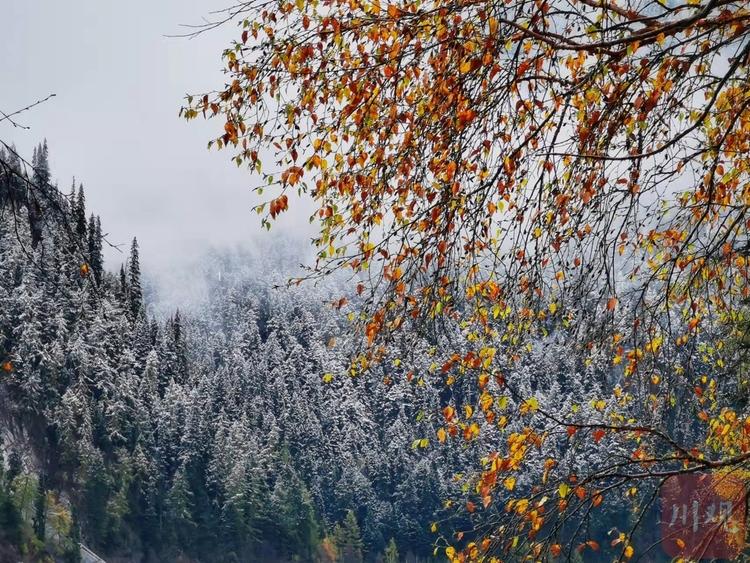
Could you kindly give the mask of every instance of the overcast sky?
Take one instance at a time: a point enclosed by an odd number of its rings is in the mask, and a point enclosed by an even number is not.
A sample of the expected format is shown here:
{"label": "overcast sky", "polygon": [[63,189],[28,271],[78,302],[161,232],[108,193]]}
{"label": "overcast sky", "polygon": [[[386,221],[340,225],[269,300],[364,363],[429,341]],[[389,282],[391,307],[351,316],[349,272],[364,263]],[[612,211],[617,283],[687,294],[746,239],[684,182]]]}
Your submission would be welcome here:
{"label": "overcast sky", "polygon": [[[177,116],[186,93],[214,89],[223,85],[220,54],[237,32],[232,24],[192,39],[166,37],[186,31],[179,25],[200,23],[211,11],[227,6],[232,0],[4,0],[0,22],[0,111],[11,112],[53,92],[57,97],[17,118],[32,129],[24,131],[0,122],[0,139],[13,141],[29,160],[33,146],[43,138],[48,139],[52,172],[62,191],[68,192],[73,176],[84,184],[89,210],[99,214],[112,242],[128,244],[133,235],[139,237],[144,265],[153,269],[210,246],[240,243],[262,236],[258,217],[251,209],[255,199],[251,191],[258,179],[231,164],[229,152],[206,151],[207,141],[221,129],[221,123],[196,121],[187,124]],[[305,210],[286,217],[277,232],[308,232]],[[121,258],[111,251],[106,254],[110,270],[117,267]]]}

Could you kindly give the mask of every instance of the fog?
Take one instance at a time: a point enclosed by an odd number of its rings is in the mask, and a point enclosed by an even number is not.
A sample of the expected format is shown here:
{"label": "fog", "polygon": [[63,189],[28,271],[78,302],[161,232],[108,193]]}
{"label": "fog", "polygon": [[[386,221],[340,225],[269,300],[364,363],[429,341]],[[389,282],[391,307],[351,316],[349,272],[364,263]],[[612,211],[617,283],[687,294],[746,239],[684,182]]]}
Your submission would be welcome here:
{"label": "fog", "polygon": [[261,180],[230,162],[231,153],[206,150],[207,141],[222,129],[220,123],[197,120],[187,124],[177,116],[185,95],[223,86],[220,54],[237,33],[233,23],[191,39],[170,36],[187,32],[180,24],[200,24],[213,11],[231,4],[226,0],[174,0],[117,2],[108,0],[3,0],[3,16],[0,20],[0,74],[2,78],[0,109],[8,114],[54,92],[55,98],[16,117],[20,124],[30,129],[15,128],[6,121],[0,123],[0,139],[15,143],[20,152],[30,159],[34,145],[46,137],[49,145],[51,170],[62,191],[68,193],[73,177],[85,187],[88,210],[101,215],[108,241],[124,250],[105,249],[108,269],[116,269],[124,259],[133,235],[139,239],[143,269],[152,276],[181,280],[180,272],[210,247],[242,246],[263,237],[290,236],[301,241],[310,237],[309,203],[298,203],[270,233],[261,230],[259,217],[251,209],[257,200],[251,189]]}

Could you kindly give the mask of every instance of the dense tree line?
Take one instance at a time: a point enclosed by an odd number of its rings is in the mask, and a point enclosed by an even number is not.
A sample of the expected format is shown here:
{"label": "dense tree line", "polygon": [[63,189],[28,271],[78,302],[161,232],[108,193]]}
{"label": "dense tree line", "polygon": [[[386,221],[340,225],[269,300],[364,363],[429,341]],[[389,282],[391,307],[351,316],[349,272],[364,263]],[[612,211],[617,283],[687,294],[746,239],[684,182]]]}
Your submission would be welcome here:
{"label": "dense tree line", "polygon": [[[188,96],[180,114],[187,120],[210,119],[215,128],[208,148],[227,149],[235,165],[246,166],[262,199],[255,208],[268,228],[303,195],[313,206],[315,258],[308,277],[348,272],[361,299],[360,326],[370,344],[364,355],[376,361],[395,333],[438,322],[459,323],[466,329],[454,344],[445,380],[476,382],[474,410],[447,410],[442,433],[505,446],[487,454],[476,492],[481,501],[466,508],[489,524],[477,542],[457,541],[443,547],[450,561],[543,560],[611,546],[618,560],[649,558],[660,543],[647,541],[652,528],[643,513],[664,492],[694,488],[684,476],[700,474],[709,481],[733,474],[735,483],[718,495],[742,517],[746,507],[745,481],[750,473],[750,416],[743,344],[747,343],[750,258],[748,203],[750,180],[750,12],[747,1],[615,2],[548,0],[464,1],[446,0],[352,1],[283,0],[271,10],[265,0],[246,0],[193,30],[195,35],[231,24],[220,61],[225,75],[217,86]],[[557,351],[574,359],[557,402],[507,375],[524,372],[529,350],[545,344],[551,328],[568,342]],[[631,507],[631,522],[603,534],[597,526],[604,496]],[[712,556],[692,530],[666,540],[673,556],[689,560]],[[475,423],[478,410],[486,417],[517,422],[515,436]],[[602,389],[598,396],[566,400],[577,376]],[[733,546],[728,558],[738,558],[746,533],[725,528],[719,543]],[[591,462],[584,473],[558,459],[572,450]],[[533,486],[514,489],[514,483],[537,473]],[[570,539],[557,534],[568,523],[578,530]],[[504,408],[509,393],[519,398],[513,411]],[[508,368],[507,357],[517,356],[522,369]],[[699,523],[717,527],[711,512]],[[603,457],[602,443],[615,452]],[[550,468],[537,472],[540,460]]]}
{"label": "dense tree line", "polygon": [[[653,409],[653,396],[623,403],[617,390],[624,380],[622,366],[613,366],[605,354],[580,354],[570,344],[570,332],[552,320],[520,361],[498,340],[494,354],[500,371],[477,385],[470,373],[453,381],[456,356],[445,353],[468,335],[460,324],[441,323],[428,330],[405,330],[390,344],[388,354],[365,370],[351,370],[364,338],[351,328],[358,305],[338,302],[344,282],[331,277],[323,284],[283,287],[296,251],[278,244],[271,253],[215,252],[202,258],[194,276],[206,285],[205,298],[184,312],[153,313],[158,296],[144,288],[137,240],[115,273],[104,268],[101,221],[87,211],[83,186],[75,184],[67,196],[51,186],[46,145],[34,151],[34,176],[0,174],[0,462],[0,545],[9,555],[77,561],[79,540],[104,554],[136,561],[409,561],[444,553],[447,544],[467,546],[516,514],[505,503],[522,492],[542,498],[535,481],[574,497],[579,491],[561,475],[595,476],[584,498],[612,484],[600,468],[629,459],[626,440],[585,425],[623,413],[693,440],[700,436],[691,406],[674,394],[671,411]],[[658,544],[653,491],[657,482],[604,499],[586,522],[586,533],[604,535],[631,527],[633,506],[644,509],[642,542]],[[513,468],[500,486],[505,495],[488,503],[480,476],[468,469],[520,450],[531,462],[523,472]],[[582,527],[563,520],[543,529],[577,556]],[[36,214],[29,215],[24,179],[48,190]],[[64,211],[65,222],[32,219],[50,217],[49,204]],[[561,432],[555,415],[572,412],[567,430]],[[462,361],[472,359],[467,345]]]}
{"label": "dense tree line", "polygon": [[[427,453],[415,443],[435,432],[428,416],[440,408],[440,393],[420,375],[406,374],[395,358],[365,378],[348,375],[348,359],[357,340],[347,334],[345,317],[324,303],[332,289],[273,290],[258,277],[247,276],[248,257],[220,255],[205,258],[209,300],[188,316],[176,311],[164,319],[150,315],[144,297],[137,240],[117,274],[103,268],[101,220],[87,211],[84,187],[76,184],[64,197],[50,183],[46,143],[35,151],[33,184],[43,186],[70,218],[67,229],[52,221],[33,228],[28,216],[22,174],[0,176],[0,326],[0,394],[5,470],[0,477],[0,516],[3,520],[3,541],[22,547],[27,554],[68,553],[73,532],[102,553],[154,560],[175,560],[179,555],[203,561],[302,560],[355,561],[431,555],[433,538],[429,528],[449,493],[452,463],[438,459],[447,449]],[[410,356],[420,357],[427,374],[431,344],[425,339],[407,344]],[[58,503],[70,522],[61,531],[49,522],[50,503]],[[24,502],[16,493],[23,478],[35,492]]]}

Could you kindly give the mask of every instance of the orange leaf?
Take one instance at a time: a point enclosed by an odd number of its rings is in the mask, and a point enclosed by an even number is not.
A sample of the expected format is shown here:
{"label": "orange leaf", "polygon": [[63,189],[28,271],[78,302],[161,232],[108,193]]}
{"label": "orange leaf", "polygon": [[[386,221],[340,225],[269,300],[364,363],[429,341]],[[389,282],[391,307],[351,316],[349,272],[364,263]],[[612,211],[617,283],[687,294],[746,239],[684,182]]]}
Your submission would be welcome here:
{"label": "orange leaf", "polygon": [[281,195],[281,196],[273,200],[270,205],[270,213],[272,218],[274,218],[280,213],[288,208],[288,197],[285,195]]}
{"label": "orange leaf", "polygon": [[228,121],[225,124],[224,128],[227,135],[228,140],[232,141],[237,139],[237,131],[236,127],[233,123]]}
{"label": "orange leaf", "polygon": [[444,428],[439,428],[436,433],[437,435],[438,441],[441,443],[445,442],[445,441],[447,437],[446,430],[445,432]]}
{"label": "orange leaf", "polygon": [[607,310],[612,311],[617,307],[618,302],[617,298],[613,297],[610,297],[607,302]]}

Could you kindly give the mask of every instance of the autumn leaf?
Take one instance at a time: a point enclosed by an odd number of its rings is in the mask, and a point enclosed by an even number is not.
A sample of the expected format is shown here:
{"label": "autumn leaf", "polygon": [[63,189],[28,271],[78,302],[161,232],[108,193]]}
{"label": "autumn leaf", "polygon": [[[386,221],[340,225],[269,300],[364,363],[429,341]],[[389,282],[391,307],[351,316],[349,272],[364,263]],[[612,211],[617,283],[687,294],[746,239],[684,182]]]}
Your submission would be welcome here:
{"label": "autumn leaf", "polygon": [[443,415],[445,419],[447,422],[451,422],[453,419],[455,415],[455,410],[454,408],[450,406],[446,406],[443,410]]}
{"label": "autumn leaf", "polygon": [[530,414],[535,412],[538,410],[539,406],[538,400],[534,397],[529,399],[522,402],[519,409],[521,414]]}
{"label": "autumn leaf", "polygon": [[570,491],[570,488],[568,484],[563,482],[559,485],[558,490],[559,497],[563,499],[566,498]]}
{"label": "autumn leaf", "polygon": [[224,128],[226,135],[227,141],[232,142],[237,141],[237,129],[234,123],[230,121],[227,121],[224,126]]}
{"label": "autumn leaf", "polygon": [[270,214],[272,218],[276,218],[280,213],[288,209],[288,198],[285,194],[271,201],[270,208]]}
{"label": "autumn leaf", "polygon": [[[406,366],[411,384],[445,386],[457,407],[440,406],[445,423],[437,441],[460,435],[470,441],[485,437],[489,445],[507,441],[507,452],[484,458],[477,472],[522,471],[530,458],[564,458],[551,436],[567,436],[565,455],[586,457],[608,436],[641,463],[656,435],[666,457],[682,455],[683,432],[667,423],[654,427],[679,405],[705,423],[710,438],[686,444],[692,458],[734,463],[750,449],[750,438],[724,385],[701,379],[696,366],[725,375],[747,331],[750,274],[747,256],[750,117],[744,80],[748,57],[725,55],[744,52],[750,16],[742,4],[690,2],[684,10],[649,11],[637,2],[521,5],[517,2],[429,6],[372,2],[327,4],[324,12],[311,0],[296,0],[272,8],[245,2],[238,18],[254,23],[249,34],[243,27],[241,47],[224,52],[226,84],[202,97],[189,98],[184,117],[218,115],[215,146],[228,150],[275,196],[269,203],[271,221],[288,208],[286,193],[312,199],[317,258],[308,280],[343,272],[356,284],[357,302],[350,305],[355,332],[363,336],[369,366],[381,364],[400,331],[435,332],[438,319],[448,335],[423,378],[417,366]],[[534,520],[528,505],[518,501],[506,514],[526,517],[521,532],[516,525],[495,526],[497,552],[527,536],[531,558],[545,557],[535,532],[560,522]],[[551,381],[539,375],[540,392],[559,395],[529,398],[519,375],[546,354],[545,365],[567,374],[569,361],[582,381]],[[582,481],[597,483],[615,461],[598,455],[579,480],[559,485],[557,504],[561,513]],[[497,407],[496,389],[507,387],[518,409]],[[549,483],[551,467],[530,481],[530,490]],[[573,438],[579,429],[591,429],[591,440]],[[594,386],[602,373],[616,374],[617,387],[606,377]],[[607,433],[606,425],[640,429]],[[672,470],[658,460],[648,471]],[[600,506],[603,495],[594,492],[590,505]],[[565,515],[584,526],[583,514]],[[480,355],[489,348],[498,350],[496,358]]]}

